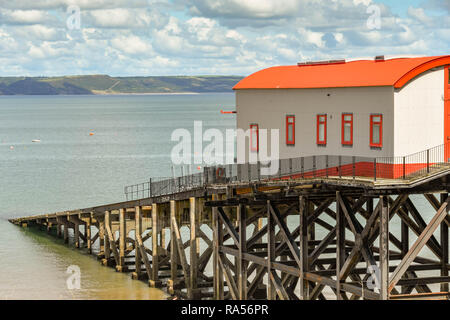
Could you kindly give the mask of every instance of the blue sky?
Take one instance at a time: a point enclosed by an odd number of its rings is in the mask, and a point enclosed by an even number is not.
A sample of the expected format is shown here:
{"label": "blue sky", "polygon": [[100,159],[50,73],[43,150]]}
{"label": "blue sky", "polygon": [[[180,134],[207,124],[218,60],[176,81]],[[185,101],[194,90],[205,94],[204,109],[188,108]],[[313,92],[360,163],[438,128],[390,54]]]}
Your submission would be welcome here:
{"label": "blue sky", "polygon": [[[108,74],[113,76],[180,75],[246,75],[266,67],[291,64],[306,60],[367,57],[383,54],[390,56],[429,55],[450,54],[450,0],[245,0],[0,0],[0,76],[48,76],[86,74]],[[66,12],[69,5],[76,11]]]}

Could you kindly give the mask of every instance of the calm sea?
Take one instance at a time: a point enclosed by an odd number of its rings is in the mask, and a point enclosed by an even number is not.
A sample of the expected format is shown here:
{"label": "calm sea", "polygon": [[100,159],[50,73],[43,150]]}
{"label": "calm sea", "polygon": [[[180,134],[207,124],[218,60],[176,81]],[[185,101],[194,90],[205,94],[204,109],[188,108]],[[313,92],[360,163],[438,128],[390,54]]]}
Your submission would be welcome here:
{"label": "calm sea", "polygon": [[[171,177],[170,153],[174,144],[171,140],[171,134],[175,129],[184,128],[192,132],[194,121],[202,121],[205,128],[216,128],[223,130],[235,127],[235,115],[221,115],[220,109],[234,110],[234,94],[202,94],[197,95],[93,96],[42,96],[0,97],[0,271],[0,299],[163,299],[165,295],[162,291],[150,289],[145,283],[131,280],[129,275],[117,273],[110,268],[102,267],[93,257],[67,246],[42,232],[21,229],[8,223],[5,219],[17,216],[40,214],[87,207],[126,200],[123,186],[146,181],[151,177]],[[66,280],[69,276],[65,271],[72,265],[79,265],[81,272],[81,290],[67,290]],[[419,198],[415,204],[425,214],[424,219],[428,222],[435,213],[427,203]],[[399,234],[400,221],[395,217],[391,229],[394,234]],[[295,227],[298,222],[295,217],[289,217],[290,225]],[[318,236],[324,236],[323,231],[318,230]],[[41,143],[32,143],[38,138]],[[425,255],[432,257],[427,250]]]}
{"label": "calm sea", "polygon": [[[203,94],[198,95],[71,96],[28,96],[0,97],[0,267],[0,299],[160,299],[165,296],[161,291],[150,289],[145,283],[131,280],[129,275],[120,274],[102,266],[90,256],[63,245],[53,238],[31,230],[23,230],[8,223],[5,219],[17,216],[40,214],[87,207],[126,200],[123,186],[146,181],[151,177],[171,177],[170,152],[175,143],[170,141],[174,129],[183,128],[193,131],[194,121],[202,121],[205,128],[213,127],[222,130],[235,127],[235,115],[221,115],[220,109],[234,110],[234,94]],[[69,276],[66,271],[72,264],[81,268],[81,290],[67,290],[66,281]],[[34,144],[32,140],[42,140]]]}

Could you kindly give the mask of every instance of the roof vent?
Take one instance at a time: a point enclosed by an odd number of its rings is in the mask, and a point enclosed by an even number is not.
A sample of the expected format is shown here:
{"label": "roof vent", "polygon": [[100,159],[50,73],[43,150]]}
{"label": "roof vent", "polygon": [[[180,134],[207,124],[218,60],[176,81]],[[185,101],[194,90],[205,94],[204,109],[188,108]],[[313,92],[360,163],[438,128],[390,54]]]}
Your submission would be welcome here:
{"label": "roof vent", "polygon": [[313,66],[324,65],[341,64],[345,64],[347,60],[344,59],[340,60],[336,60],[318,61],[310,61],[297,63],[299,67],[306,66]]}
{"label": "roof vent", "polygon": [[379,55],[381,56],[376,56],[375,58],[375,62],[384,62],[385,60],[385,56],[383,55]]}

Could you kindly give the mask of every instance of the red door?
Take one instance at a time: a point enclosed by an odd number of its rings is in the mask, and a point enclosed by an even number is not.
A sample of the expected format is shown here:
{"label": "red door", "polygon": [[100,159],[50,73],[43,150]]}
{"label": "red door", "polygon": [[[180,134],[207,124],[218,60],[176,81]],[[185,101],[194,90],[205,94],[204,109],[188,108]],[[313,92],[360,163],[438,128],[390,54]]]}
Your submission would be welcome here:
{"label": "red door", "polygon": [[444,130],[445,138],[444,136],[445,150],[445,160],[446,162],[450,162],[450,73],[448,65],[445,69],[445,77],[444,92],[445,90],[444,97]]}

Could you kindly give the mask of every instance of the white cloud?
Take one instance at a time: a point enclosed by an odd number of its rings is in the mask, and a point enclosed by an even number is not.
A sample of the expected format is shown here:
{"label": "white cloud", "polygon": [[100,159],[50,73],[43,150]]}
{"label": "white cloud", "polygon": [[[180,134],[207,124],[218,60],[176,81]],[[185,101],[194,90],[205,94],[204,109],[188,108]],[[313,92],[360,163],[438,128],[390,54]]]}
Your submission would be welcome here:
{"label": "white cloud", "polygon": [[131,55],[142,54],[147,55],[153,52],[152,46],[147,42],[136,36],[132,35],[130,36],[123,36],[115,38],[110,41],[112,47],[121,51],[124,53],[131,54]]}
{"label": "white cloud", "polygon": [[[38,75],[107,73],[113,75],[234,74],[246,75],[259,69],[275,65],[294,64],[302,60],[314,60],[397,54],[408,54],[431,55],[448,53],[450,45],[450,18],[446,11],[448,2],[430,0],[421,8],[405,6],[402,17],[392,14],[388,7],[372,0],[287,0],[282,2],[273,0],[250,0],[246,1],[230,0],[215,1],[211,0],[131,0],[22,0],[10,1],[0,0],[0,71],[5,75],[33,74]],[[81,30],[69,30],[66,26],[67,14],[65,10],[70,3],[81,6]],[[381,11],[381,29],[371,30],[367,26],[367,5],[378,5]]]}

